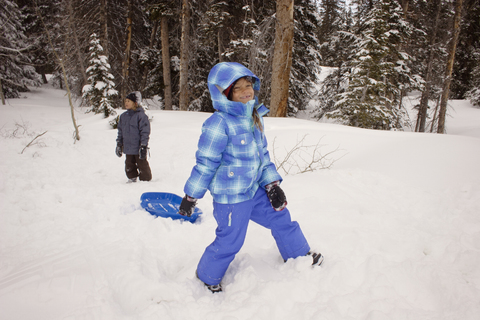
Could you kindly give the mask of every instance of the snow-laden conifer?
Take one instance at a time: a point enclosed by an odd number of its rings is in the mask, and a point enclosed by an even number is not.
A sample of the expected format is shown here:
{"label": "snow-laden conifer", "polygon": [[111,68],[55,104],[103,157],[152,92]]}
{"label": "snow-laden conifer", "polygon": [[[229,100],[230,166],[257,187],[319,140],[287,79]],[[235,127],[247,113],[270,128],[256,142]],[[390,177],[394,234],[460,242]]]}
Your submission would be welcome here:
{"label": "snow-laden conifer", "polygon": [[89,83],[83,87],[83,97],[92,108],[88,111],[96,114],[103,113],[105,117],[116,114],[113,104],[114,98],[119,93],[115,88],[114,77],[110,72],[110,66],[108,62],[108,58],[104,55],[102,55],[103,49],[97,36],[94,32],[90,38],[91,38],[89,51],[90,55],[89,65],[86,71]]}
{"label": "snow-laden conifer", "polygon": [[363,25],[363,32],[358,34],[355,53],[352,58],[351,67],[347,75],[348,81],[348,88],[337,97],[336,110],[328,114],[329,117],[337,119],[346,124],[358,127],[376,129],[403,129],[406,114],[400,104],[403,89],[413,85],[417,81],[415,76],[412,76],[409,66],[411,58],[402,48],[402,44],[409,33],[409,25],[402,17],[402,9],[396,1],[390,0],[380,0],[367,15]]}
{"label": "snow-laden conifer", "polygon": [[317,12],[315,2],[311,0],[300,0],[295,2],[294,11],[295,22],[294,23],[294,35],[293,56],[290,77],[290,84],[288,110],[288,115],[295,115],[298,110],[304,110],[311,98],[316,95],[316,88],[315,86],[318,81],[317,77],[320,72],[320,65],[321,57],[319,51],[319,41],[315,30],[320,23],[320,17]]}
{"label": "snow-laden conifer", "polygon": [[[478,63],[476,67],[473,70],[471,75],[472,77],[471,85],[472,87],[466,94],[467,98],[470,100],[473,105],[480,107],[480,63]],[[476,57],[476,61],[480,61],[480,49],[479,49],[475,51],[474,56]]]}
{"label": "snow-laden conifer", "polygon": [[31,56],[28,50],[32,49],[30,44],[24,33],[24,28],[21,23],[22,19],[21,13],[15,2],[7,0],[0,0],[0,87],[3,91],[5,98],[15,98],[19,97],[19,92],[29,91],[28,86],[36,86],[40,85],[40,77],[31,64]]}

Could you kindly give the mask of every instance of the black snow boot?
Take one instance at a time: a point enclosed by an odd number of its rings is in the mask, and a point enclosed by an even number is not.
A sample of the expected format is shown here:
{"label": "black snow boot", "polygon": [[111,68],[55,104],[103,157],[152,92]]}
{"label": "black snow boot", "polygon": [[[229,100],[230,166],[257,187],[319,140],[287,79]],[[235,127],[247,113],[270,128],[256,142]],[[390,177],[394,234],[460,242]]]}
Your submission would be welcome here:
{"label": "black snow boot", "polygon": [[205,285],[209,291],[210,290],[212,293],[216,293],[224,291],[222,289],[222,288],[221,284],[215,285],[209,285],[205,284]]}
{"label": "black snow boot", "polygon": [[313,266],[319,266],[323,263],[324,259],[323,255],[321,253],[309,252],[308,255],[311,255],[313,259],[312,267]]}

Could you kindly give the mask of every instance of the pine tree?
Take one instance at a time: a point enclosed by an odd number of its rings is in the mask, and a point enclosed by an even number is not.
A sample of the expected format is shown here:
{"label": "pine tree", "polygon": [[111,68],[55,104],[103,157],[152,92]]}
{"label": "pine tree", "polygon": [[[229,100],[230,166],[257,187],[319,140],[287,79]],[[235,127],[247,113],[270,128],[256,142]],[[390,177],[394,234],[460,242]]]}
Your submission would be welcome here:
{"label": "pine tree", "polygon": [[338,67],[339,61],[344,60],[338,56],[339,52],[337,51],[346,45],[345,41],[346,39],[341,36],[341,32],[349,32],[351,25],[351,19],[347,13],[344,0],[323,0],[319,5],[319,13],[321,21],[318,28],[318,37],[320,45],[320,53],[322,57],[322,66]]}
{"label": "pine tree", "polygon": [[103,54],[103,49],[97,36],[94,32],[91,36],[90,58],[89,65],[86,71],[88,78],[89,84],[83,87],[83,98],[87,100],[91,106],[89,112],[93,112],[96,114],[103,113],[105,117],[116,114],[113,105],[114,97],[118,95],[118,91],[114,89],[115,85],[113,76],[110,72],[110,66],[108,63],[108,58]]}
{"label": "pine tree", "polygon": [[465,8],[463,18],[462,16],[461,28],[455,58],[455,63],[451,88],[451,98],[461,99],[465,99],[465,93],[473,88],[472,83],[474,79],[473,71],[479,63],[477,53],[480,48],[480,0],[465,0],[464,3]]}
{"label": "pine tree", "polygon": [[420,74],[423,81],[419,87],[421,93],[420,104],[414,108],[418,108],[418,113],[415,128],[415,132],[425,132],[427,129],[427,119],[431,116],[429,111],[431,102],[439,99],[441,92],[445,66],[443,61],[446,59],[444,38],[446,38],[446,31],[442,26],[446,25],[449,18],[447,7],[443,5],[441,0],[434,1],[417,1],[411,6],[410,21],[414,27],[415,32],[409,40],[408,47],[409,53],[415,57],[415,61],[412,67]]}
{"label": "pine tree", "polygon": [[[59,0],[16,0],[17,3],[24,17],[22,24],[25,29],[25,35],[28,39],[28,42],[32,44],[32,48],[29,52],[32,58],[32,63],[35,67],[36,72],[41,75],[43,83],[48,83],[46,74],[51,74],[56,70],[55,56],[49,42],[45,31],[45,27],[49,30],[55,47],[58,43],[54,40],[58,40],[61,28],[59,23],[60,19],[61,6]],[[43,24],[39,18],[38,14],[42,14]]]}
{"label": "pine tree", "polygon": [[315,3],[311,0],[301,0],[295,1],[294,12],[295,23],[292,66],[290,77],[288,112],[289,117],[295,115],[298,110],[305,110],[308,103],[317,93],[315,87],[320,70],[320,63],[321,57],[319,52],[319,48],[317,34],[317,27],[320,23],[320,20]]}
{"label": "pine tree", "polygon": [[[217,49],[217,57],[219,62],[226,61],[235,61],[249,66],[250,48],[254,42],[254,38],[258,31],[257,18],[262,19],[262,13],[257,11],[257,5],[260,1],[214,0],[209,3],[202,22],[202,30],[205,35],[205,39],[210,46]],[[268,4],[263,4],[263,6],[268,6]]]}
{"label": "pine tree", "polygon": [[348,75],[348,87],[345,92],[340,94],[335,107],[339,108],[327,116],[338,119],[348,125],[365,128],[390,130],[391,129],[402,129],[404,125],[405,111],[399,106],[403,87],[415,81],[409,73],[408,62],[411,58],[407,53],[401,50],[401,44],[410,31],[405,27],[409,25],[402,17],[402,10],[395,0],[380,0],[368,14],[362,27],[363,31],[356,44],[357,48],[353,57],[351,69]]}
{"label": "pine tree", "polygon": [[478,50],[474,52],[473,57],[477,60],[477,64],[471,73],[471,83],[470,81],[471,89],[466,93],[466,97],[470,100],[472,104],[478,107],[480,107],[480,63],[478,63],[480,60],[480,49],[476,49]]}
{"label": "pine tree", "polygon": [[351,66],[352,57],[355,51],[354,45],[358,37],[353,31],[352,24],[351,10],[346,8],[343,1],[331,0],[323,1],[320,7],[321,21],[319,34],[319,38],[323,39],[320,45],[320,51],[322,59],[322,65],[335,68],[323,79],[317,98],[318,106],[317,104],[314,117],[321,120],[325,115],[335,110],[335,105],[340,94],[344,92],[348,84],[348,76]]}
{"label": "pine tree", "polygon": [[190,90],[189,94],[191,98],[189,102],[188,110],[207,112],[213,112],[214,110],[212,106],[206,80],[210,70],[218,61],[219,57],[219,52],[216,46],[218,42],[217,36],[215,32],[210,32],[205,28],[208,24],[210,18],[207,13],[211,5],[217,1],[203,1],[196,1],[192,3],[192,10],[191,21],[192,25],[190,39],[189,58],[189,82]]}
{"label": "pine tree", "polygon": [[29,91],[28,86],[38,86],[41,82],[40,77],[31,64],[32,57],[29,51],[32,47],[24,33],[25,29],[21,24],[23,17],[18,7],[14,2],[7,0],[0,0],[0,85],[5,98],[15,98],[19,97],[19,93]]}
{"label": "pine tree", "polygon": [[207,1],[204,13],[197,6],[194,17],[199,16],[200,28],[196,29],[197,34],[194,41],[196,51],[191,62],[192,68],[198,71],[193,75],[197,84],[193,89],[197,98],[190,104],[194,110],[213,111],[205,80],[211,68],[217,63],[223,61],[234,61],[244,64],[263,81],[259,95],[260,100],[268,105],[268,96],[271,78],[271,59],[273,52],[275,1],[248,0],[214,0]]}
{"label": "pine tree", "polygon": [[[265,105],[270,105],[270,89],[271,85],[273,49],[275,34],[276,1],[244,0],[214,0],[207,3],[207,9],[202,18],[199,35],[195,38],[199,40],[193,64],[200,70],[199,75],[206,76],[210,68],[217,63],[223,61],[233,61],[242,63],[252,70],[262,81],[262,85],[259,98]],[[319,22],[315,1],[311,0],[295,0],[294,13],[295,24],[294,33],[294,46],[292,64],[289,82],[288,115],[293,116],[299,110],[303,109],[315,93],[314,86],[319,71],[320,59],[317,35],[317,26]],[[202,79],[198,79],[197,96],[196,104],[200,106],[199,100],[206,98],[209,106],[208,91],[201,93]]]}
{"label": "pine tree", "polygon": [[455,0],[454,5],[454,15],[451,27],[451,38],[449,39],[448,52],[445,69],[445,73],[438,115],[437,133],[441,134],[445,134],[447,112],[448,106],[448,101],[450,92],[450,88],[456,52],[457,45],[460,31],[460,25],[462,16],[463,6],[463,0]]}
{"label": "pine tree", "polygon": [[[216,47],[217,49],[219,62],[225,61],[225,57],[224,55],[228,32],[231,22],[235,18],[229,13],[229,9],[232,8],[226,1],[212,1],[207,11],[202,22],[202,28],[205,35],[206,44],[209,43],[211,47]],[[231,3],[234,6],[239,3]]]}

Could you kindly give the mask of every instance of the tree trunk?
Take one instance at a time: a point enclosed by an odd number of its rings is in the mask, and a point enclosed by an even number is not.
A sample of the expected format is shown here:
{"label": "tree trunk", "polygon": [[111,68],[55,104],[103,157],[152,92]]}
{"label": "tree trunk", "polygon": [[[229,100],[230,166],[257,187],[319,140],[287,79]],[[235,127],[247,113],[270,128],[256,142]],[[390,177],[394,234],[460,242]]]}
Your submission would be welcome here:
{"label": "tree trunk", "polygon": [[74,49],[76,53],[80,69],[83,79],[82,87],[88,83],[88,78],[86,73],[86,69],[84,63],[84,57],[81,52],[80,49],[81,48],[77,33],[75,24],[73,20],[74,18],[72,3],[72,1],[69,1],[68,7],[70,15],[69,20],[70,18],[70,23],[73,27],[71,28],[73,35],[75,43],[75,47]]}
{"label": "tree trunk", "polygon": [[5,102],[5,98],[2,84],[1,79],[0,77],[0,96],[2,101],[2,105],[3,105],[7,104]]}
{"label": "tree trunk", "polygon": [[162,52],[163,78],[164,86],[164,98],[165,110],[172,110],[172,91],[170,71],[170,60],[169,47],[168,16],[162,16],[161,21],[161,30]]}
{"label": "tree trunk", "polygon": [[409,5],[409,0],[401,0],[401,6],[403,10],[403,14],[404,18],[407,18],[407,16]]}
{"label": "tree trunk", "polygon": [[224,50],[223,45],[223,43],[221,35],[221,30],[220,28],[217,32],[218,51],[219,55],[219,62],[224,62],[223,55],[222,55]]}
{"label": "tree trunk", "polygon": [[436,1],[437,5],[437,9],[435,21],[430,41],[430,48],[429,59],[427,65],[427,69],[425,77],[425,87],[422,93],[418,114],[417,119],[417,125],[416,132],[425,132],[426,122],[428,111],[428,105],[429,97],[431,86],[431,78],[434,56],[434,50],[433,48],[436,40],[436,36],[438,29],[438,25],[441,5],[440,1]]}
{"label": "tree trunk", "polygon": [[127,19],[127,40],[124,59],[123,64],[122,77],[122,81],[121,98],[124,102],[127,92],[126,94],[127,89],[129,72],[129,67],[131,52],[131,47],[132,25],[132,0],[128,0]]}
{"label": "tree trunk", "polygon": [[[157,31],[158,27],[158,19],[154,21],[154,24],[151,35],[149,48],[150,50],[153,48],[155,41]],[[149,71],[147,67],[145,67],[143,71],[142,80],[139,90],[140,91],[142,92],[142,96],[143,96],[143,92],[146,86],[147,81],[148,71]]]}
{"label": "tree trunk", "polygon": [[[71,116],[75,131],[74,137],[75,141],[76,141],[80,140],[79,131],[76,121],[74,112],[74,108],[71,95],[71,92],[68,84],[67,75],[63,61],[59,56],[56,51],[51,39],[50,34],[39,11],[38,7],[36,7],[36,10],[39,17],[45,30],[45,32],[47,36],[48,41],[57,60],[61,67],[66,87],[69,103],[70,104]],[[69,28],[72,29],[71,21],[69,21]]]}
{"label": "tree trunk", "polygon": [[292,62],[293,35],[294,31],[294,22],[293,18],[294,6],[294,0],[277,0],[276,9],[276,19],[275,45],[272,69],[271,99],[270,104],[271,115],[277,117],[286,117],[287,113],[289,90],[289,81]]}
{"label": "tree trunk", "polygon": [[463,4],[463,0],[456,0],[455,9],[454,21],[452,33],[453,35],[450,43],[444,84],[441,99],[438,123],[437,133],[444,134],[445,132],[445,125],[447,106],[452,75],[453,68],[456,49],[457,44],[460,31],[460,23]]}
{"label": "tree trunk", "polygon": [[189,0],[182,0],[182,30],[181,34],[180,63],[180,79],[179,84],[180,88],[179,97],[179,104],[180,110],[187,111],[189,102],[188,100],[189,96],[188,79],[188,62],[189,36],[190,15]]}
{"label": "tree trunk", "polygon": [[437,98],[436,104],[433,117],[431,124],[430,131],[430,133],[433,133],[434,128],[436,120],[437,120],[437,116],[439,105],[439,98]]}
{"label": "tree trunk", "polygon": [[43,67],[42,66],[41,74],[42,80],[44,84],[47,84],[48,82],[48,80],[47,80],[45,72]]}
{"label": "tree trunk", "polygon": [[102,32],[100,32],[100,43],[101,43],[104,50],[104,54],[107,58],[109,57],[108,44],[108,26],[107,9],[108,5],[107,4],[107,0],[101,0],[100,15],[100,23]]}

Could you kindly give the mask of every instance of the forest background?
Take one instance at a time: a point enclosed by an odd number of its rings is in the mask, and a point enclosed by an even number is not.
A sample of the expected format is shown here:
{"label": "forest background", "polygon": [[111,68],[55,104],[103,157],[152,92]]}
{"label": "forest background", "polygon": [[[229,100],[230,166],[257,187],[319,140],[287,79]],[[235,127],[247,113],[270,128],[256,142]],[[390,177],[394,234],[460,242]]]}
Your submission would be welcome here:
{"label": "forest background", "polygon": [[[73,99],[79,99],[95,113],[103,113],[105,117],[116,116],[126,93],[139,90],[145,98],[158,99],[163,109],[213,112],[206,80],[210,69],[220,61],[235,61],[246,65],[263,81],[259,97],[270,109],[278,107],[278,96],[276,92],[279,64],[291,60],[291,70],[287,72],[288,94],[285,113],[272,112],[271,116],[294,116],[314,99],[313,118],[327,119],[355,127],[386,130],[412,128],[416,131],[444,133],[448,99],[469,99],[475,106],[480,106],[480,0],[354,0],[347,3],[342,0],[177,0],[173,1],[145,0],[114,1],[110,0],[0,0],[0,83],[2,100],[19,97],[19,93],[47,82],[46,74],[54,74],[50,81],[60,88],[66,87]],[[284,40],[279,26],[286,15],[279,15],[280,8],[291,8],[292,45],[278,60],[279,49],[274,45]],[[403,98],[414,93],[419,96],[416,119],[411,119],[402,103]],[[317,87],[321,66],[333,67],[327,78]]]}

